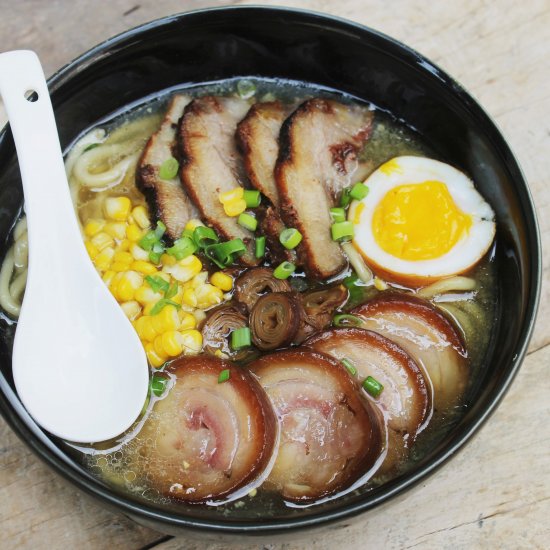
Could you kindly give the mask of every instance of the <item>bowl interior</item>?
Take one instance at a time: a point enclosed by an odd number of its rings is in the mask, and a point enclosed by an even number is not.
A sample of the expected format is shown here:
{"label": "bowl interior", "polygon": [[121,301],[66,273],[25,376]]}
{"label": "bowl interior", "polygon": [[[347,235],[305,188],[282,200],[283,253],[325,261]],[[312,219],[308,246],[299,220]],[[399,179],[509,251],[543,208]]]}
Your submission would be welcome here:
{"label": "bowl interior", "polygon": [[[419,131],[438,155],[467,172],[497,212],[498,232],[499,292],[499,305],[492,342],[485,362],[486,366],[471,392],[468,412],[452,432],[408,474],[370,492],[349,495],[319,506],[298,510],[289,509],[257,524],[252,513],[227,520],[218,510],[180,505],[179,512],[147,506],[107,488],[74,463],[32,422],[18,402],[11,385],[11,351],[2,337],[0,346],[1,378],[0,407],[14,428],[47,461],[86,490],[133,513],[188,526],[206,526],[216,529],[272,529],[317,523],[371,507],[416,482],[461,446],[495,406],[519,365],[527,343],[536,307],[540,262],[536,224],[528,190],[517,164],[500,134],[478,105],[449,77],[421,56],[384,36],[347,22],[305,12],[263,8],[237,8],[200,11],[155,22],[110,40],[81,57],[52,78],[50,84],[62,145],[66,148],[87,126],[167,88],[246,75],[300,80],[333,88],[369,101],[388,111]],[[21,208],[22,194],[12,139],[9,130],[0,135],[0,235],[6,249],[8,233]],[[8,322],[0,319],[0,331],[5,335],[14,329]]]}

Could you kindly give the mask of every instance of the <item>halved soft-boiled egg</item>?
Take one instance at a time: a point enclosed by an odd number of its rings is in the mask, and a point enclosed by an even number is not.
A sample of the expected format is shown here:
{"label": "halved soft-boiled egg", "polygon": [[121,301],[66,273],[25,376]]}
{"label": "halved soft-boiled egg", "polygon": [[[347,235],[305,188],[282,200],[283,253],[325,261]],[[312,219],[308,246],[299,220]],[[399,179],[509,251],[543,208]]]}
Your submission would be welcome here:
{"label": "halved soft-boiled egg", "polygon": [[354,201],[349,209],[348,218],[354,225],[355,233],[353,244],[376,273],[388,280],[416,286],[422,286],[440,278],[465,272],[474,266],[487,252],[493,241],[495,233],[494,211],[474,187],[473,182],[464,174],[450,165],[424,157],[402,156],[388,161],[371,174],[365,182],[369,189],[367,196],[360,201]]}

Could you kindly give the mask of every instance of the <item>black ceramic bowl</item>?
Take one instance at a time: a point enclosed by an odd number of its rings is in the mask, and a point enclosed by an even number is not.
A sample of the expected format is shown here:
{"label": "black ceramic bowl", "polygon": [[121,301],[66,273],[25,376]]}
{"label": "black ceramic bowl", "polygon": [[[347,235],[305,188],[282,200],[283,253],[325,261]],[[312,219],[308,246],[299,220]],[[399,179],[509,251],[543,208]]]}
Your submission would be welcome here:
{"label": "black ceramic bowl", "polygon": [[[13,429],[40,457],[79,488],[137,520],[165,531],[185,529],[206,535],[279,533],[347,519],[392,498],[434,471],[470,439],[497,406],[522,362],[534,322],[540,283],[541,258],[535,213],[526,182],[506,142],[483,110],[452,78],[414,51],[365,27],[327,16],[295,10],[254,7],[237,7],[199,11],[162,19],[127,32],[103,43],[69,64],[50,79],[49,83],[63,147],[67,146],[84,128],[132,103],[170,87],[247,75],[301,80],[336,89],[369,100],[415,127],[440,156],[469,173],[496,211],[498,223],[499,306],[484,376],[469,397],[468,410],[460,422],[412,471],[376,489],[356,495],[352,494],[316,507],[285,512],[258,520],[245,516],[228,519],[211,508],[182,505],[177,512],[142,502],[105,485],[68,457],[49,436],[33,423],[19,402],[11,380],[11,350],[3,337],[0,352],[0,410]],[[8,233],[21,208],[22,194],[12,138],[8,127],[0,135],[0,232],[6,249]],[[14,328],[0,320],[0,329],[4,336]]]}

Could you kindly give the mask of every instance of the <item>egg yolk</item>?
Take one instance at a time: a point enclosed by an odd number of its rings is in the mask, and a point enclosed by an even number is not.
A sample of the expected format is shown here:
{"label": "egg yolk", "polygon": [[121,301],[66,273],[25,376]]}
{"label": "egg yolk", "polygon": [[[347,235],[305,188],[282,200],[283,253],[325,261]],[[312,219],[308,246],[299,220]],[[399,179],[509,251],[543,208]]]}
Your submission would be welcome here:
{"label": "egg yolk", "polygon": [[375,240],[384,251],[403,260],[426,260],[438,258],[452,249],[472,225],[472,218],[459,209],[444,183],[437,181],[426,181],[419,184],[406,184],[391,189],[378,204],[374,211],[372,225]]}

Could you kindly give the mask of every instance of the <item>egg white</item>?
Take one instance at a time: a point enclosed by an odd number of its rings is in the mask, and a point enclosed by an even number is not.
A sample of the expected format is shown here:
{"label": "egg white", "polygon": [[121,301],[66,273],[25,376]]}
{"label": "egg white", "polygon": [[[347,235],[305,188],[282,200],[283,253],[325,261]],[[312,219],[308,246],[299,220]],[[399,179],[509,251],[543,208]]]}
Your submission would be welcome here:
{"label": "egg white", "polygon": [[[369,194],[361,201],[354,201],[349,210],[348,219],[354,223],[355,234],[353,244],[375,271],[380,270],[387,279],[414,284],[420,286],[441,278],[465,272],[471,268],[485,255],[492,243],[495,235],[494,211],[475,188],[473,182],[464,174],[450,165],[424,157],[402,156],[393,159],[379,168],[368,177],[365,183],[369,188]],[[428,181],[439,181],[445,184],[457,207],[472,217],[472,224],[466,235],[457,242],[449,251],[437,258],[425,260],[405,260],[388,253],[379,246],[374,237],[372,226],[374,212],[379,203],[391,189],[403,185],[422,183]],[[363,210],[358,212],[358,205],[363,203]]]}

